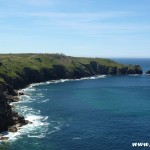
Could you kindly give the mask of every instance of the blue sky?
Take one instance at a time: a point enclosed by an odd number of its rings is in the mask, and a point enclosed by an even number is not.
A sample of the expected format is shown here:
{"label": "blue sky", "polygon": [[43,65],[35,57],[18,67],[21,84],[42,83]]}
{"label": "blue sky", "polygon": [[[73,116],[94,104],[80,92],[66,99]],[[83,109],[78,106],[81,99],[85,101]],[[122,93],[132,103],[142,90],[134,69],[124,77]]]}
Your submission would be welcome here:
{"label": "blue sky", "polygon": [[0,53],[63,53],[67,55],[78,56],[103,57],[150,57],[150,0],[0,0]]}

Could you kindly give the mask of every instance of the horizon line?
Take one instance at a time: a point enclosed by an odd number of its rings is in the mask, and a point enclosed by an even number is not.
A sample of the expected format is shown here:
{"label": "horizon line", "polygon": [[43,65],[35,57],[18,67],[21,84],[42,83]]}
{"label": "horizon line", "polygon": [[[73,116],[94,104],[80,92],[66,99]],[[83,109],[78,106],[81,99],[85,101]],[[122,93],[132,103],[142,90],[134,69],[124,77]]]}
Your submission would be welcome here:
{"label": "horizon line", "polygon": [[125,56],[126,57],[122,56],[111,56],[113,57],[109,56],[87,56],[79,55],[81,56],[77,55],[69,55],[62,53],[56,53],[58,52],[54,53],[47,53],[49,52],[41,53],[37,53],[33,52],[29,53],[19,52],[21,53],[17,53],[13,52],[15,53],[0,53],[0,55],[16,55],[23,54],[21,55],[30,54],[40,54],[38,55],[43,54],[57,54],[66,56],[77,57],[86,57],[97,58],[101,58],[116,59],[150,59],[150,55],[149,57],[127,57]]}

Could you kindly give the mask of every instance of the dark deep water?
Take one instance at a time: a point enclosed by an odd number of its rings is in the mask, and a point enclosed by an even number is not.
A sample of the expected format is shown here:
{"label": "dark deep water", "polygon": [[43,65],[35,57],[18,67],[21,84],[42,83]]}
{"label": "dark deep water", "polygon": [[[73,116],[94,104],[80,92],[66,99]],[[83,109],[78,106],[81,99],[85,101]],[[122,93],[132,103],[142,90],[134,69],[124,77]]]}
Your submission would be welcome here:
{"label": "dark deep water", "polygon": [[[12,134],[9,142],[0,144],[0,150],[33,150],[31,149],[40,150],[128,150],[137,149],[132,147],[132,142],[150,142],[150,76],[146,75],[136,76],[128,76],[100,76],[99,78],[83,79],[85,80],[67,81],[63,80],[52,82],[54,83],[48,82],[31,86],[25,90],[26,96],[22,96],[23,101],[17,104],[16,109],[28,119],[32,121],[33,123],[26,126],[14,135]],[[149,69],[150,71],[150,59],[116,59],[118,62],[130,64],[140,64],[143,68],[144,72]],[[139,149],[147,149],[145,148],[136,148]]]}

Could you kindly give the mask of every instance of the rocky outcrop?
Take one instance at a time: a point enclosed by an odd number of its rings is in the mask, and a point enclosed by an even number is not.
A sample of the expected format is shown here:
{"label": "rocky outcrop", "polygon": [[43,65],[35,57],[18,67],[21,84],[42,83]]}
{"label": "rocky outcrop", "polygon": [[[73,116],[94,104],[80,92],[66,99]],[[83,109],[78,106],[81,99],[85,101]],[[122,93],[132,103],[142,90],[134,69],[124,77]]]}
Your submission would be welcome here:
{"label": "rocky outcrop", "polygon": [[97,62],[91,61],[93,62],[90,62],[89,66],[90,70],[94,73],[92,74],[102,74],[109,75],[107,74],[112,75],[121,75],[136,74],[141,74],[143,73],[142,69],[139,65],[131,66],[133,67],[129,66],[118,67],[114,66],[115,67],[111,66],[107,66],[99,64]]}
{"label": "rocky outcrop", "polygon": [[149,70],[145,73],[148,75],[150,75],[150,70]]}
{"label": "rocky outcrop", "polygon": [[[15,131],[14,129],[16,124],[20,124],[21,126],[26,124],[29,122],[25,120],[23,116],[19,116],[19,114],[18,113],[13,111],[11,106],[9,104],[12,100],[14,98],[9,98],[17,95],[16,94],[16,93],[10,85],[2,84],[0,84],[0,132],[4,131],[9,130],[14,132]],[[11,130],[12,128],[13,130]]]}

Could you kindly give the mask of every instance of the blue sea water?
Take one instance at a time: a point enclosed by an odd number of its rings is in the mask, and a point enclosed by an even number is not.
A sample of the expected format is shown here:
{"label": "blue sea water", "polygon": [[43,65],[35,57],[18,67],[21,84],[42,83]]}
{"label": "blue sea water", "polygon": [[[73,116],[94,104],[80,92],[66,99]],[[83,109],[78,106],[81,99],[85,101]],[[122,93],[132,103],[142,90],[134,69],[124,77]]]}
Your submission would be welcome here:
{"label": "blue sea water", "polygon": [[[144,74],[140,76],[105,76],[93,77],[88,79],[74,80],[67,80],[53,81],[32,85],[25,89],[24,90],[27,95],[21,96],[21,101],[15,105],[15,109],[33,123],[23,127],[19,132],[9,135],[11,139],[7,142],[0,143],[0,150],[74,150],[121,150],[144,149],[150,149],[145,147],[139,148],[132,148],[132,142],[150,142],[150,76]],[[144,72],[150,68],[150,59],[113,59],[119,62],[129,64],[140,64],[143,68]]]}

